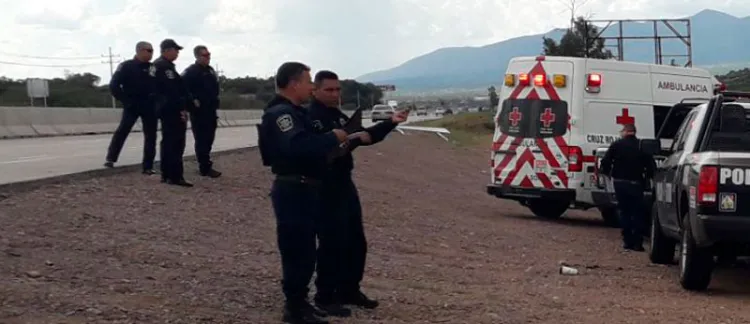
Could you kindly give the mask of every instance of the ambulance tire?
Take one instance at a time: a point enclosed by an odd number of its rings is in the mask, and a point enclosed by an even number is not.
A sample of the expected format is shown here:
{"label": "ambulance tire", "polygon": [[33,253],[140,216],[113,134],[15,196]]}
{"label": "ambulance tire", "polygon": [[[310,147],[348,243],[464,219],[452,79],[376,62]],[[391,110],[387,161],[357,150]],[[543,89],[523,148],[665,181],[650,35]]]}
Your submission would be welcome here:
{"label": "ambulance tire", "polygon": [[542,218],[551,219],[556,219],[561,217],[568,208],[570,204],[569,202],[554,201],[541,199],[536,199],[529,201],[528,206],[533,213],[537,216]]}
{"label": "ambulance tire", "polygon": [[603,220],[606,225],[610,227],[616,228],[620,228],[619,221],[619,215],[617,209],[613,207],[600,207],[599,210]]}
{"label": "ambulance tire", "polygon": [[689,220],[683,220],[683,230],[681,242],[679,269],[680,270],[679,281],[682,287],[687,290],[694,291],[702,291],[707,289],[710,283],[714,265],[714,257],[712,252],[709,248],[699,247],[696,245],[693,237]]}

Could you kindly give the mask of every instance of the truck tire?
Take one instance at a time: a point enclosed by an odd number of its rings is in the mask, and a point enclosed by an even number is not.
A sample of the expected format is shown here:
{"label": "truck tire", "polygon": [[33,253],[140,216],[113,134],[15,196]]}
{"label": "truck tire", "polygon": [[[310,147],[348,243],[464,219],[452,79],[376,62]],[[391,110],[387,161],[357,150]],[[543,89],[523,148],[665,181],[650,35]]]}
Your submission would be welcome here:
{"label": "truck tire", "polygon": [[680,273],[679,280],[682,287],[687,290],[696,291],[701,291],[706,290],[711,280],[711,277],[714,266],[714,262],[713,255],[710,250],[706,248],[701,248],[696,245],[692,234],[690,221],[686,219],[683,222],[683,231],[681,243],[680,267]]}
{"label": "truck tire", "polygon": [[537,216],[542,218],[551,219],[556,219],[561,217],[568,208],[570,204],[569,202],[554,201],[548,200],[538,199],[530,201],[528,205],[531,211]]}
{"label": "truck tire", "polygon": [[655,203],[652,208],[650,231],[650,239],[649,258],[652,263],[657,264],[674,264],[675,249],[678,242],[668,237],[663,233],[658,216],[658,209]]}
{"label": "truck tire", "polygon": [[616,228],[620,228],[619,221],[619,215],[617,209],[614,207],[600,207],[599,210],[603,220],[606,225],[610,227]]}

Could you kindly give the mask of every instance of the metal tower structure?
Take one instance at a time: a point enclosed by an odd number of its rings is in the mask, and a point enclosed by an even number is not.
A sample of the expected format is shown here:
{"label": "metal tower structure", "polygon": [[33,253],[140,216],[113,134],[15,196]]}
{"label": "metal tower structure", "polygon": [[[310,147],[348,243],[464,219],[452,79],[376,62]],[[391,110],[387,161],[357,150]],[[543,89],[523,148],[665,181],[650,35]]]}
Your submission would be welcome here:
{"label": "metal tower structure", "polygon": [[[691,23],[689,19],[645,19],[637,20],[633,19],[617,20],[614,19],[610,20],[586,20],[587,23],[607,24],[600,29],[594,40],[602,39],[606,41],[611,40],[616,41],[617,52],[615,56],[620,61],[624,60],[624,40],[654,40],[655,60],[655,64],[664,64],[664,58],[672,58],[669,62],[674,62],[673,58],[687,58],[686,59],[685,67],[691,67],[693,59],[692,54]],[[633,36],[626,36],[623,31],[625,23],[644,23],[653,25],[653,34],[648,36],[641,35]],[[678,39],[684,43],[686,49],[684,54],[664,54],[662,50],[662,41],[666,39]],[[618,30],[617,36],[602,36],[607,29],[614,24],[617,24]],[[664,35],[659,33],[659,25],[665,25],[671,32]],[[684,24],[686,32],[684,35],[673,26],[677,24]]]}

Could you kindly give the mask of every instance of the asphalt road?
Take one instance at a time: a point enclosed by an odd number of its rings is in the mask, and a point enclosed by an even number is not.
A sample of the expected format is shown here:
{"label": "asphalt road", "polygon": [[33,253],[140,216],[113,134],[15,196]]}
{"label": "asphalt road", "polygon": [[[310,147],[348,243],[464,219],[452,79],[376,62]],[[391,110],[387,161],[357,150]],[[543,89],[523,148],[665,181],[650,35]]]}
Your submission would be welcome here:
{"label": "asphalt road", "polygon": [[[93,170],[102,169],[107,148],[112,134],[98,135],[70,136],[54,137],[0,140],[0,184],[4,184],[45,178]],[[257,135],[255,126],[249,127],[227,127],[218,129],[213,151],[222,151],[239,148],[257,146]],[[142,133],[134,132],[129,135],[119,159],[116,165],[129,165],[140,164],[142,156],[143,138]],[[192,133],[188,130],[185,156],[194,156]],[[364,121],[365,126],[371,125],[370,121]],[[425,118],[413,118],[410,120],[415,121]]]}

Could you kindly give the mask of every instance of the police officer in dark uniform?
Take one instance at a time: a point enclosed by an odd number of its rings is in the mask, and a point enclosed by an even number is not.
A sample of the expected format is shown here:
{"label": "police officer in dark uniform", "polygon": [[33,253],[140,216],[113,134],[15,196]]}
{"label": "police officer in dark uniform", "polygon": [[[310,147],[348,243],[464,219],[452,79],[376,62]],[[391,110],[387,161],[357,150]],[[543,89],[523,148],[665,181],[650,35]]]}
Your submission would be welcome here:
{"label": "police officer in dark uniform", "polygon": [[611,176],[613,182],[617,204],[620,214],[620,223],[625,250],[646,251],[643,247],[643,239],[645,232],[647,210],[644,204],[644,191],[647,187],[649,180],[653,178],[656,166],[653,157],[640,149],[640,142],[636,135],[636,127],[632,124],[623,125],[621,132],[622,138],[611,144],[601,162],[600,167],[600,173]]}
{"label": "police officer in dark uniform", "polygon": [[[400,123],[407,120],[409,111],[395,113],[391,120],[385,121],[365,129],[361,128],[349,138],[357,137],[349,142],[350,146],[330,162],[323,184],[323,210],[317,223],[319,239],[315,304],[332,315],[349,316],[351,311],[341,305],[351,305],[371,309],[378,306],[378,301],[369,298],[360,291],[360,283],[363,277],[367,250],[367,245],[362,220],[362,209],[356,187],[352,179],[353,159],[351,152],[357,144],[368,145],[380,142]],[[309,107],[310,115],[317,132],[323,133],[345,126],[349,121],[349,117],[338,108],[341,86],[338,76],[330,71],[321,71],[316,74],[314,97]]]}
{"label": "police officer in dark uniform", "polygon": [[142,163],[143,173],[149,175],[154,174],[153,166],[156,153],[157,119],[154,109],[153,100],[155,81],[155,68],[150,62],[153,55],[153,48],[150,43],[142,41],[136,44],[136,53],[133,59],[127,60],[121,63],[113,75],[109,85],[112,96],[124,104],[120,122],[110,142],[104,166],[111,168],[118,159],[124,144],[138,118],[141,118],[144,139],[143,158]]}
{"label": "police officer in dark uniform", "polygon": [[200,175],[215,178],[221,176],[221,172],[216,171],[210,158],[211,149],[214,142],[218,119],[217,110],[219,106],[219,84],[216,72],[210,65],[211,55],[206,46],[200,45],[195,47],[193,51],[196,61],[184,71],[182,77],[193,99],[191,105],[190,118],[195,145],[196,156],[199,166]]}
{"label": "police officer in dark uniform", "polygon": [[289,323],[329,323],[322,318],[327,314],[308,303],[308,286],[315,269],[316,253],[316,240],[314,222],[320,209],[320,181],[326,169],[327,156],[341,144],[346,141],[347,133],[339,128],[320,135],[314,131],[307,110],[299,105],[310,97],[313,87],[308,66],[301,63],[287,62],[280,66],[275,77],[278,94],[269,103],[265,109],[259,129],[259,145],[264,164],[270,166],[275,176],[271,191],[271,199],[277,222],[277,237],[281,258],[283,275],[282,288],[286,299],[283,320]]}
{"label": "police officer in dark uniform", "polygon": [[182,159],[185,148],[187,121],[187,102],[191,100],[181,77],[176,71],[174,63],[183,47],[179,46],[173,39],[165,39],[160,43],[161,55],[154,63],[156,68],[157,84],[157,113],[162,123],[162,138],[160,148],[162,179],[164,183],[186,187],[194,186],[183,178],[183,163]]}

